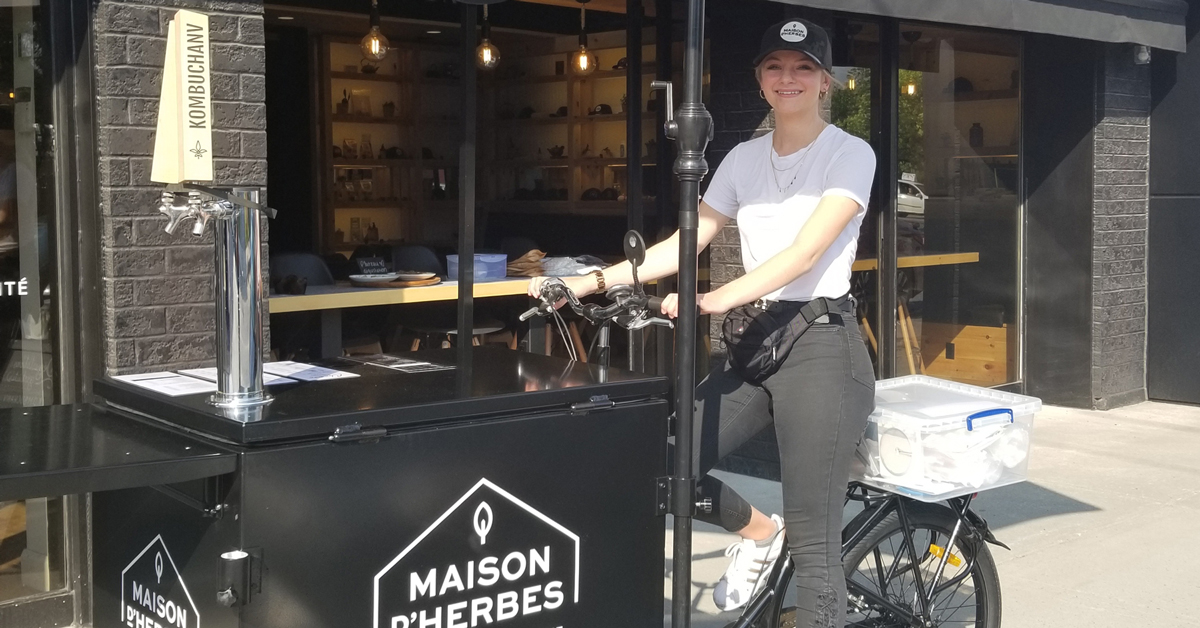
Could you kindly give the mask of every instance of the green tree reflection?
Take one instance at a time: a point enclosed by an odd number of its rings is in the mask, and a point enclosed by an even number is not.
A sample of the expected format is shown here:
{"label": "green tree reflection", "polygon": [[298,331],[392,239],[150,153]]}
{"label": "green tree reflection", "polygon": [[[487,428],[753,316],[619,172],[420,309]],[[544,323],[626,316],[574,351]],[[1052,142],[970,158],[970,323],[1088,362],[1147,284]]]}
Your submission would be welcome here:
{"label": "green tree reflection", "polygon": [[[898,155],[900,173],[914,173],[918,181],[924,181],[924,107],[922,90],[922,71],[900,70],[899,127]],[[830,103],[831,121],[847,132],[870,142],[871,120],[871,72],[869,68],[853,68],[849,72],[842,88],[833,91]],[[906,87],[910,84],[916,86],[915,93],[910,96]]]}

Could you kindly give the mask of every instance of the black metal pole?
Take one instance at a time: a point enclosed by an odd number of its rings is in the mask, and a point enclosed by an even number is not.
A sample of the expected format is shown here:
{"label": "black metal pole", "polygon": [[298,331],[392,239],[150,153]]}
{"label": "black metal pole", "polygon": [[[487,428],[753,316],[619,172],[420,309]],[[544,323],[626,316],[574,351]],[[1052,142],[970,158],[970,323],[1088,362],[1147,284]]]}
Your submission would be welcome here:
{"label": "black metal pole", "polygon": [[457,317],[458,363],[463,366],[470,362],[472,353],[475,216],[476,144],[477,136],[477,70],[475,64],[477,6],[463,3],[462,7],[463,117],[463,137],[459,153],[459,211],[458,280],[459,284]]}
{"label": "black metal pole", "polygon": [[[661,166],[672,159],[672,147],[665,134],[664,125],[666,118],[665,107],[658,107],[656,111],[657,122],[655,135],[656,149],[648,152],[648,157],[656,164],[653,187],[656,191],[655,214],[658,224],[658,234],[654,241],[662,241],[676,230],[676,215],[671,211],[673,196],[673,184],[670,170]],[[655,79],[663,81],[671,81],[673,72],[673,0],[656,0],[655,17],[657,66]],[[655,374],[665,374],[674,366],[674,356],[673,337],[669,334],[656,331],[656,355]],[[657,296],[664,297],[675,291],[673,278],[662,278],[656,285]],[[639,155],[642,149],[638,146]]]}
{"label": "black metal pole", "polygon": [[693,416],[694,407],[697,316],[697,259],[699,187],[708,170],[705,151],[713,133],[712,118],[702,101],[705,0],[689,0],[684,77],[684,97],[670,134],[676,139],[679,151],[674,170],[680,182],[679,241],[679,316],[676,329],[676,375],[675,476],[672,488],[673,502],[678,506],[674,511],[672,621],[673,628],[690,627],[692,517],[695,509],[695,486]]}

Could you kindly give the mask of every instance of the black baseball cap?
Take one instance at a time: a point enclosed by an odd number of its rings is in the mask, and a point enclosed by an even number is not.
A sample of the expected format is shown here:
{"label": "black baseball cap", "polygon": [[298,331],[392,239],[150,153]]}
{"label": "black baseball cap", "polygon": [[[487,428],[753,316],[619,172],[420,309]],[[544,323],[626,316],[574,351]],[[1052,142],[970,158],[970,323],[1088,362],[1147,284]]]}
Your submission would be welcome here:
{"label": "black baseball cap", "polygon": [[792,50],[805,53],[817,62],[828,72],[832,72],[832,52],[828,35],[822,27],[803,19],[793,18],[772,26],[764,33],[760,47],[760,51],[753,64],[756,68],[770,53],[781,50]]}

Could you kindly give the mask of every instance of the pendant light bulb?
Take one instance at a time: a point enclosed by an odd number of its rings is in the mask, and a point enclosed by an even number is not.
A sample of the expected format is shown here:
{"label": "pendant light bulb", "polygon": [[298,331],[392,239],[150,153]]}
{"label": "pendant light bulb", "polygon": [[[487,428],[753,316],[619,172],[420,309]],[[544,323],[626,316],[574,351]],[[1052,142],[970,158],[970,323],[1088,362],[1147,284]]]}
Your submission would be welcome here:
{"label": "pendant light bulb", "polygon": [[476,64],[479,69],[484,70],[492,70],[496,68],[500,60],[500,54],[498,49],[487,39],[483,39],[476,50]]}
{"label": "pendant light bulb", "polygon": [[909,83],[906,88],[907,94],[911,96],[915,95],[916,91],[916,87],[915,83]]}
{"label": "pendant light bulb", "polygon": [[390,49],[390,43],[380,30],[380,17],[377,0],[373,0],[370,16],[370,30],[362,39],[360,45],[364,58],[371,61],[381,61],[385,59]]}
{"label": "pendant light bulb", "polygon": [[574,73],[580,76],[586,76],[592,74],[596,69],[598,62],[595,54],[588,50],[585,44],[581,44],[580,48],[572,55],[571,66]]}
{"label": "pendant light bulb", "polygon": [[579,38],[579,49],[572,54],[570,63],[573,73],[579,76],[586,76],[591,74],[596,70],[598,63],[597,56],[587,48],[586,25],[586,4],[588,0],[579,0],[583,6],[581,6],[581,28]]}
{"label": "pendant light bulb", "polygon": [[476,65],[481,70],[489,71],[495,69],[499,63],[500,59],[500,53],[497,47],[490,42],[490,25],[488,21],[488,5],[483,5],[483,22],[481,42],[476,50]]}

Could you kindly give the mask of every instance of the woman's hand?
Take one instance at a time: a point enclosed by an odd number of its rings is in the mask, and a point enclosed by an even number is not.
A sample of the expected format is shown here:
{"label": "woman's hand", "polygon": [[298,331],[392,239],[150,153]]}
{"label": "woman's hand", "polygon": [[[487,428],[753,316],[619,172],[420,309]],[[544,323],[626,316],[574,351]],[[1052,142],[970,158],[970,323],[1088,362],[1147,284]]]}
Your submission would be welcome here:
{"label": "woman's hand", "polygon": [[732,308],[721,295],[718,291],[698,295],[698,307],[702,315],[723,314]]}
{"label": "woman's hand", "polygon": [[672,319],[677,318],[678,314],[678,293],[669,293],[663,300],[660,310],[662,314]]}
{"label": "woman's hand", "polygon": [[[592,294],[596,289],[596,279],[590,275],[570,277],[564,277],[560,278],[567,287],[579,298]],[[541,294],[541,286],[551,277],[543,276],[531,278],[527,292],[529,296],[535,298],[540,298]],[[556,308],[561,307],[565,302],[565,300],[555,304]]]}
{"label": "woman's hand", "polygon": [[[701,314],[722,314],[729,310],[730,306],[726,304],[716,291],[708,293],[699,294],[697,298],[697,303]],[[671,293],[663,299],[661,313],[673,319],[678,317],[678,310],[679,306],[677,293]]]}

